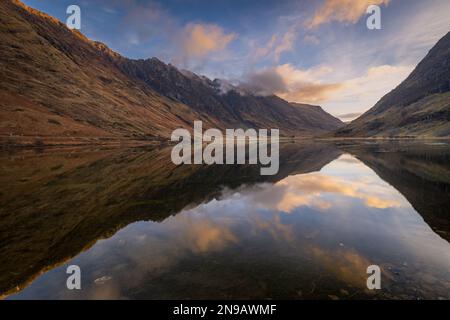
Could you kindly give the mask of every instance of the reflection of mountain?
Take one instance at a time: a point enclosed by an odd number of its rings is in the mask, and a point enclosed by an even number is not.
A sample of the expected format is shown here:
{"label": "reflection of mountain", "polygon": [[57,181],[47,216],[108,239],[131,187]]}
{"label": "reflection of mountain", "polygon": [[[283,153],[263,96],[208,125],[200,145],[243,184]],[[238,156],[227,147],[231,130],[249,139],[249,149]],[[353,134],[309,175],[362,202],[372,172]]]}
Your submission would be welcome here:
{"label": "reflection of mountain", "polygon": [[286,144],[280,148],[280,170],[277,176],[261,176],[259,167],[255,165],[237,166],[174,166],[170,161],[170,148],[148,150],[140,149],[119,151],[104,150],[77,152],[73,150],[51,151],[36,154],[27,151],[2,157],[1,184],[9,186],[7,192],[3,191],[0,195],[0,292],[7,292],[23,284],[41,272],[77,254],[101,238],[108,237],[127,224],[140,220],[160,221],[188,206],[193,206],[218,196],[223,187],[235,188],[243,184],[278,181],[288,175],[316,171],[340,155],[340,151],[327,145],[310,145]]}
{"label": "reflection of mountain", "polygon": [[450,190],[450,152],[448,148],[437,145],[426,145],[390,144],[371,145],[352,147],[344,147],[345,151],[351,153],[375,171],[382,179],[390,184],[405,197],[433,230],[446,240],[450,241],[450,200],[449,196]]}
{"label": "reflection of mountain", "polygon": [[372,108],[360,117],[343,128],[339,129],[335,135],[345,137],[397,136],[413,136],[450,137],[450,31],[431,50],[428,54],[418,65],[408,78],[396,88],[386,95]]}

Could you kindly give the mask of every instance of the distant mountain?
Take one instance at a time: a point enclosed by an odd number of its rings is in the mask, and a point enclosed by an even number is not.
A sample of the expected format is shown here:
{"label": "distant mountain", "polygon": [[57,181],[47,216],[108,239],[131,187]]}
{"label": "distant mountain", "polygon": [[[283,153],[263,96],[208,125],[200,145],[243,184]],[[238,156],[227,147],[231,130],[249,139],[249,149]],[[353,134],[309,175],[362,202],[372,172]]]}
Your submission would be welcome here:
{"label": "distant mountain", "polygon": [[384,97],[371,109],[348,125],[338,130],[336,135],[340,137],[406,136],[415,137],[450,137],[450,33],[447,33],[431,50],[406,80]]}
{"label": "distant mountain", "polygon": [[233,128],[239,127],[250,128],[282,128],[286,135],[311,135],[336,129],[343,126],[342,122],[324,111],[319,107],[307,105],[291,104],[275,95],[265,96],[259,96],[234,86],[227,81],[218,79],[212,80],[185,70],[179,70],[174,66],[165,64],[156,58],[144,60],[132,60],[122,57],[114,56],[112,59],[124,74],[144,82],[158,93],[189,106],[201,114],[219,118],[224,127]]}
{"label": "distant mountain", "polygon": [[319,106],[312,105],[306,104],[294,103],[290,103],[295,107],[301,112],[308,122],[315,123],[317,127],[324,131],[328,131],[332,127],[343,127],[344,123],[339,119],[330,115]]}
{"label": "distant mountain", "polygon": [[[282,136],[309,136],[338,128],[342,123],[333,121],[330,115],[323,113],[320,119],[311,115],[315,109],[298,108],[275,96],[261,97],[245,93],[221,80],[213,81],[186,71],[181,71],[154,58],[145,60],[130,60],[116,53],[103,44],[89,40],[76,30],[72,31],[56,19],[29,7],[16,0],[2,0],[0,4],[0,69],[0,137],[14,141],[40,139],[53,142],[62,140],[79,141],[94,141],[124,139],[142,140],[167,139],[173,130],[180,127],[191,128],[194,120],[202,120],[205,127],[230,128],[279,128]],[[323,123],[331,123],[329,127]]]}

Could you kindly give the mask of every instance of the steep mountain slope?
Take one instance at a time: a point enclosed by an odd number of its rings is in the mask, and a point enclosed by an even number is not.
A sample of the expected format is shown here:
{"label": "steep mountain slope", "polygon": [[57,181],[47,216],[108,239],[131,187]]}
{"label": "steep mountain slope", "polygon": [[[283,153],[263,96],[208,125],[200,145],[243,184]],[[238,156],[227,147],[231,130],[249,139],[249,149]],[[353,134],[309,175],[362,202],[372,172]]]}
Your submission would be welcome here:
{"label": "steep mountain slope", "polygon": [[431,50],[406,80],[379,101],[374,107],[347,126],[337,131],[336,136],[402,136],[425,137],[450,137],[450,33],[447,33]]}
{"label": "steep mountain slope", "polygon": [[132,60],[121,57],[114,57],[113,59],[121,70],[126,74],[143,81],[160,94],[190,106],[195,110],[200,113],[219,118],[226,127],[233,128],[237,127],[254,128],[282,128],[286,135],[292,135],[318,133],[334,130],[340,127],[344,124],[326,112],[318,113],[316,107],[309,108],[308,105],[294,106],[276,96],[257,96],[218,79],[212,80],[188,71],[179,70],[172,65],[168,65],[155,58],[144,60]]}
{"label": "steep mountain slope", "polygon": [[307,121],[311,123],[315,123],[317,127],[325,131],[329,130],[330,127],[343,127],[343,122],[339,119],[330,115],[326,112],[319,106],[310,105],[306,104],[294,103],[290,103],[295,107],[300,110],[302,115],[304,116]]}
{"label": "steep mountain slope", "polygon": [[132,80],[121,72],[97,46],[78,32],[69,30],[64,24],[47,15],[23,5],[19,1],[0,1],[0,4],[0,94],[0,134],[11,136],[34,136],[101,137],[152,138],[169,135],[173,128],[185,125],[185,121],[200,119],[209,121],[183,104],[175,102],[156,93],[144,84]]}
{"label": "steep mountain slope", "polygon": [[0,137],[11,139],[23,139],[31,137],[40,137],[47,141],[50,137],[117,139],[167,139],[173,130],[180,127],[191,128],[194,120],[202,120],[205,127],[231,128],[248,127],[279,128],[282,135],[305,136],[336,129],[339,125],[323,128],[319,123],[307,121],[305,112],[293,107],[278,97],[257,97],[232,91],[222,95],[215,81],[181,71],[156,59],[142,60],[127,59],[112,51],[102,43],[91,41],[78,32],[69,30],[64,24],[49,16],[26,6],[16,0],[0,1],[0,122]]}

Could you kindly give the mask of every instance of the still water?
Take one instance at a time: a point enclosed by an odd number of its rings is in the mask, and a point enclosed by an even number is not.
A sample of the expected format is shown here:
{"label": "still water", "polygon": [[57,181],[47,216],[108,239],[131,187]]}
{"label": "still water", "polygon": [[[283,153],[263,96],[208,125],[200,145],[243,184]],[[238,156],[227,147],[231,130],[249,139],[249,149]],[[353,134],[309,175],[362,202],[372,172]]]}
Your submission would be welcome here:
{"label": "still water", "polygon": [[[66,149],[5,152],[0,156],[2,189],[0,195],[0,295],[8,299],[359,299],[450,299],[450,145],[445,143],[347,143],[336,144],[285,143],[280,148],[280,170],[277,176],[259,176],[259,166],[174,166],[170,161],[170,148],[136,149]],[[67,265],[79,265],[82,273],[82,290],[69,291],[66,287]],[[366,268],[374,264],[382,268],[381,290],[368,290]]]}

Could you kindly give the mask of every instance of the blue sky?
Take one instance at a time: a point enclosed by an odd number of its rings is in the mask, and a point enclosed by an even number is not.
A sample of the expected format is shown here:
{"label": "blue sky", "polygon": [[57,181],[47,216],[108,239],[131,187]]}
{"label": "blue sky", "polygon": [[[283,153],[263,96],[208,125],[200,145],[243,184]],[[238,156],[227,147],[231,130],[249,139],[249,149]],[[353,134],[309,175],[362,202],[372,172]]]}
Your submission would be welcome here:
{"label": "blue sky", "polygon": [[[155,56],[164,61],[209,77],[225,79],[237,84],[243,83],[263,94],[275,93],[289,101],[309,103],[323,106],[325,110],[345,120],[353,118],[372,107],[379,99],[402,81],[440,38],[450,31],[450,1],[444,0],[252,0],[232,1],[228,0],[90,0],[24,0],[26,4],[50,14],[63,21],[67,20],[66,8],[73,3],[81,7],[82,32],[92,39],[104,42],[114,50],[130,58],[147,58]],[[366,26],[368,4],[380,4],[382,30],[369,30]]]}

